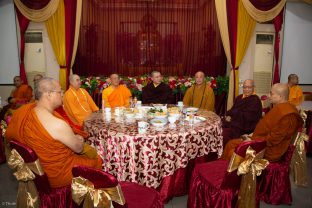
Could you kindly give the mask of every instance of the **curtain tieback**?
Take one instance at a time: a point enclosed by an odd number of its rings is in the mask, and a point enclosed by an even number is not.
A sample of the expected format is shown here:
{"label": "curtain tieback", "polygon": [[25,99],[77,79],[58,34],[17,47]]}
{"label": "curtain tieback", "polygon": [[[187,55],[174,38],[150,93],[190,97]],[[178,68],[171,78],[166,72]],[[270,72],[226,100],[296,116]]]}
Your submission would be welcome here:
{"label": "curtain tieback", "polygon": [[109,188],[105,188],[95,189],[93,183],[87,179],[84,178],[79,176],[72,179],[72,187],[71,185],[72,193],[72,197],[75,202],[79,205],[84,201],[83,206],[84,208],[99,207],[109,208],[113,208],[113,206],[112,201],[113,201],[121,205],[125,205],[125,201],[120,185],[118,184],[117,186]]}
{"label": "curtain tieback", "polygon": [[256,201],[255,197],[256,193],[256,176],[260,176],[262,172],[267,166],[269,164],[268,160],[262,158],[264,157],[265,149],[258,153],[254,150],[249,146],[247,150],[246,149],[246,154],[245,159],[234,153],[233,157],[232,157],[228,168],[228,172],[231,172],[237,169],[237,174],[242,175],[242,179],[239,192],[238,199],[238,207],[241,208],[255,207]]}
{"label": "curtain tieback", "polygon": [[26,203],[26,207],[39,207],[40,202],[39,199],[38,193],[33,180],[35,179],[35,177],[34,172],[38,175],[44,175],[44,173],[41,167],[40,163],[38,159],[34,162],[30,163],[25,163],[23,159],[19,153],[14,149],[13,149],[9,158],[8,163],[9,167],[14,170],[16,170],[17,171],[13,174],[19,182],[18,192],[17,199],[17,207],[23,207]]}

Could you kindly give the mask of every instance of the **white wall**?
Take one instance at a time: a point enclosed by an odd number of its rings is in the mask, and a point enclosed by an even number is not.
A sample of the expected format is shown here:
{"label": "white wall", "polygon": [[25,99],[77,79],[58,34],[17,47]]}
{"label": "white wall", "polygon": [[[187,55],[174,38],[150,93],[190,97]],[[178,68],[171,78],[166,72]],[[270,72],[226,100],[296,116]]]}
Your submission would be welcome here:
{"label": "white wall", "polygon": [[304,3],[294,2],[288,2],[286,5],[285,19],[284,22],[285,26],[284,33],[284,39],[282,56],[281,75],[281,81],[287,82],[287,78],[289,74],[293,73],[298,74],[299,78],[301,84],[308,84],[312,85],[312,5]]}
{"label": "white wall", "polygon": [[13,84],[13,77],[19,74],[19,57],[17,37],[15,19],[15,14],[14,9],[13,0],[1,0],[0,3],[0,61],[0,84]]}
{"label": "white wall", "polygon": [[47,76],[58,80],[59,78],[59,66],[56,59],[51,43],[48,36],[46,28],[44,23],[42,23],[30,22],[29,27],[28,25],[28,30],[41,30],[43,33],[43,42],[45,58],[46,59],[45,62],[46,63],[45,74]]}
{"label": "white wall", "polygon": [[257,22],[254,33],[250,41],[250,43],[245,55],[245,56],[239,68],[239,73],[240,85],[239,92],[242,93],[242,82],[247,79],[253,79],[254,68],[255,60],[255,56],[256,38],[256,34],[259,33],[275,33],[275,30],[273,25],[271,24],[258,24]]}
{"label": "white wall", "polygon": [[[43,32],[43,42],[45,58],[45,65],[46,63],[45,70],[45,76],[48,76],[53,78],[57,80],[59,79],[59,66],[56,59],[52,46],[48,37],[47,31],[44,23],[40,23],[30,22],[28,29],[33,30],[42,30]],[[14,87],[9,85],[1,85],[0,88],[0,95],[4,101],[6,99],[9,97],[10,93]],[[18,69],[10,79],[11,84],[12,83],[13,77],[18,74],[19,74],[19,66]],[[15,34],[15,41],[19,43],[19,33],[18,32],[17,39]],[[31,86],[33,86],[32,79],[28,79],[28,81]],[[16,56],[18,59],[19,50]],[[2,78],[3,74],[0,70],[1,76]],[[2,19],[1,18],[0,21],[0,25],[2,21]],[[1,47],[0,51],[2,49],[2,45],[0,45]],[[0,0],[0,6],[2,1]],[[15,16],[11,17],[9,18],[15,18],[13,17]],[[2,37],[2,35],[0,39],[1,41]],[[19,31],[19,29],[17,26],[18,30]],[[35,74],[36,72],[32,73]],[[3,0],[6,1],[8,0]],[[35,61],[37,60],[32,60]]]}

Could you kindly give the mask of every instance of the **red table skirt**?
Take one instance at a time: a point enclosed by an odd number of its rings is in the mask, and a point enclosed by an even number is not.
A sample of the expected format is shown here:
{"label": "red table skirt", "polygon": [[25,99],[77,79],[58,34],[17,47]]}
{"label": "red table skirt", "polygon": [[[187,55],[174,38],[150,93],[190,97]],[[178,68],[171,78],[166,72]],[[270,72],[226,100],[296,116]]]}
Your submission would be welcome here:
{"label": "red table skirt", "polygon": [[157,188],[161,196],[163,203],[166,203],[170,201],[173,197],[186,195],[187,194],[189,189],[189,185],[192,173],[196,164],[204,163],[205,162],[212,161],[217,159],[217,153],[209,153],[208,155],[196,158],[192,160],[190,160],[186,168],[181,168],[175,171],[173,175],[165,177],[162,181],[161,185]]}
{"label": "red table skirt", "polygon": [[307,146],[307,152],[308,154],[312,154],[312,111],[307,111],[307,117],[306,122],[307,134],[309,137],[309,141],[305,144],[307,144],[306,148]]}

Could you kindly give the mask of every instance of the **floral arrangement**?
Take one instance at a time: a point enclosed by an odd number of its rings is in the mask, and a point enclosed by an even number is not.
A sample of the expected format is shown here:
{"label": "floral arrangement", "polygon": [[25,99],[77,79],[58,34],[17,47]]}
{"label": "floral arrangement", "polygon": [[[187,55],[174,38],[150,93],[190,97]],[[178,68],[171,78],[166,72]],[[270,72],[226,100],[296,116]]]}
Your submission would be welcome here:
{"label": "floral arrangement", "polygon": [[[143,75],[141,76],[128,77],[124,76],[120,77],[120,83],[126,85],[130,90],[133,96],[140,98],[142,93],[142,88],[152,81],[148,75]],[[167,84],[168,84],[175,94],[180,93],[184,94],[188,88],[192,86],[195,82],[195,79],[193,77],[183,76],[167,76],[162,80]],[[82,83],[82,87],[88,90],[90,94],[97,92],[102,92],[103,89],[107,88],[110,84],[110,79],[106,77],[81,77]],[[216,77],[210,77],[206,77],[206,81],[211,87],[214,91],[215,95],[219,95],[224,92],[228,93],[228,86],[229,81],[228,77],[224,77],[220,76]]]}

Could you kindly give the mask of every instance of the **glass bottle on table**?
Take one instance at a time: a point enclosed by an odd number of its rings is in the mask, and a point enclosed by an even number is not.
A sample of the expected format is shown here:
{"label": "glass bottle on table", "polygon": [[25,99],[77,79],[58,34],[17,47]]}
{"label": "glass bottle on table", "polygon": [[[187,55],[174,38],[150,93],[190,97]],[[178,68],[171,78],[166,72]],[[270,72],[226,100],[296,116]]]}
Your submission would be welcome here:
{"label": "glass bottle on table", "polygon": [[133,101],[133,107],[135,108],[137,104],[137,98],[138,97],[134,96]]}

